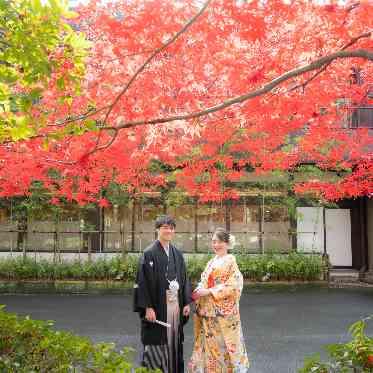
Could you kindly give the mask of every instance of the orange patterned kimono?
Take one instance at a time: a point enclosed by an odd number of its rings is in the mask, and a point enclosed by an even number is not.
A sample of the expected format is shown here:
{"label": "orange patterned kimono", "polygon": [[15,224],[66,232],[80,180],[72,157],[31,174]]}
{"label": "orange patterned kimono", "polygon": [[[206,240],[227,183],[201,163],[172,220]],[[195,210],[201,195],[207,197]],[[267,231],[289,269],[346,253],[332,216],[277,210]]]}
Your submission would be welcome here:
{"label": "orange patterned kimono", "polygon": [[211,295],[199,298],[196,302],[196,313],[194,317],[194,330],[195,340],[194,349],[188,367],[188,373],[246,373],[249,368],[249,364],[242,332],[239,310],[239,301],[243,285],[243,277],[239,270],[234,256],[229,254],[221,257],[217,256],[209,261],[201,277],[200,287],[211,289]]}

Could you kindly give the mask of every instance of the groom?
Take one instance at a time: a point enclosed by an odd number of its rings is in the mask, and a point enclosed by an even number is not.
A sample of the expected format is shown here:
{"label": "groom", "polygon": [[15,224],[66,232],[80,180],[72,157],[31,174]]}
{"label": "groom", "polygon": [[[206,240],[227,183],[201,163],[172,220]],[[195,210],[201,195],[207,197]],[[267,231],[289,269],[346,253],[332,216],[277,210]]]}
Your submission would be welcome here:
{"label": "groom", "polygon": [[183,348],[183,326],[187,321],[190,313],[191,293],[190,285],[187,277],[184,259],[182,253],[170,243],[175,233],[176,222],[169,216],[164,215],[157,218],[154,225],[159,238],[148,247],[140,258],[134,291],[134,311],[138,312],[141,319],[141,340],[144,347],[142,359],[142,365],[151,369],[159,369],[164,373],[184,373]]}

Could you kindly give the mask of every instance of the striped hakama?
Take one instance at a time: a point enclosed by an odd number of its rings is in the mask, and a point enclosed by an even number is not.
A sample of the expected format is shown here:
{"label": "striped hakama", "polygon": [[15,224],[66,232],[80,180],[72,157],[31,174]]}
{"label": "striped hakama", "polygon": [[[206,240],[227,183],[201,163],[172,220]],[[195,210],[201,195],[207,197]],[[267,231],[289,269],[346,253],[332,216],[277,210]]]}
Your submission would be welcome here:
{"label": "striped hakama", "polygon": [[178,294],[167,289],[166,293],[167,303],[167,323],[171,325],[171,327],[167,329],[167,345],[148,345],[144,346],[143,359],[143,366],[152,369],[159,369],[164,373],[183,373],[179,371],[178,356],[179,340],[178,342],[179,329],[180,311],[178,301]]}

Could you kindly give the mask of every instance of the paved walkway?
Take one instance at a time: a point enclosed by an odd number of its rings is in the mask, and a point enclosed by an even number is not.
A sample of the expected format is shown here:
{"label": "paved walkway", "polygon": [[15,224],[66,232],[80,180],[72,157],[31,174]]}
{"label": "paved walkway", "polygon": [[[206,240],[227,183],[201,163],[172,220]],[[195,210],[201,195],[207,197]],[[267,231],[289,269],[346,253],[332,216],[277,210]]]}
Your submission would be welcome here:
{"label": "paved walkway", "polygon": [[[283,287],[279,288],[266,288],[246,289],[241,300],[241,314],[246,344],[252,364],[252,373],[279,373],[296,372],[303,362],[305,356],[322,351],[322,345],[336,342],[345,341],[349,338],[347,330],[351,323],[363,317],[373,314],[373,289],[333,289],[313,287]],[[119,348],[127,344],[139,350],[138,316],[131,311],[131,296],[127,295],[0,295],[0,304],[5,304],[8,311],[30,316],[37,319],[55,320],[57,328],[69,330],[81,335],[89,336],[95,341],[106,341],[115,342]],[[192,322],[186,326],[185,356],[188,361],[192,350],[193,338]],[[368,326],[368,333],[373,336],[373,320]]]}

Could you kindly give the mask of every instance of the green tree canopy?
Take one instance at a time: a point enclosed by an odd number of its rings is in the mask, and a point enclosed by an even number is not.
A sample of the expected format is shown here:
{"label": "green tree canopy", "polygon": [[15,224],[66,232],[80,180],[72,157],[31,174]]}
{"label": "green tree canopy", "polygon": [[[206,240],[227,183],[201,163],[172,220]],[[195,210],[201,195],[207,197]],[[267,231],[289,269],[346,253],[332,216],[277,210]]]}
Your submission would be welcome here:
{"label": "green tree canopy", "polygon": [[34,136],[43,124],[43,119],[47,113],[36,105],[46,89],[54,83],[62,91],[68,83],[78,92],[81,77],[84,72],[84,59],[88,45],[83,35],[75,30],[71,24],[75,14],[68,9],[67,2],[56,0],[43,1],[37,0],[0,0],[0,142],[9,141],[14,141]]}

